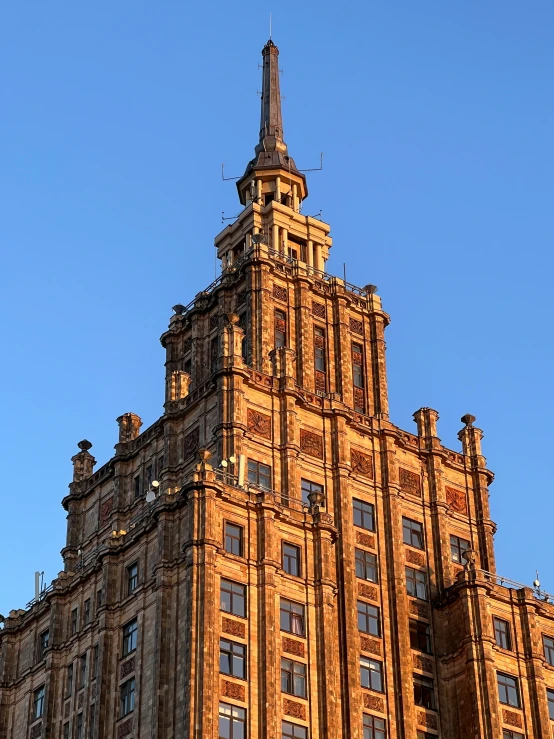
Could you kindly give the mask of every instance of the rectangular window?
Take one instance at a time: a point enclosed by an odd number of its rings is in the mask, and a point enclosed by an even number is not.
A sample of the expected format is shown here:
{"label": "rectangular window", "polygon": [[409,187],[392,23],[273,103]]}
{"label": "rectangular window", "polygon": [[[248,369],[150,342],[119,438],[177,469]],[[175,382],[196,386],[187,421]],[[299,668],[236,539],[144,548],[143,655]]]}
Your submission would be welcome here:
{"label": "rectangular window", "polygon": [[278,348],[286,346],[286,315],[283,311],[279,310],[275,310],[274,317],[274,340],[275,348]]}
{"label": "rectangular window", "polygon": [[92,681],[98,677],[99,659],[99,647],[97,643],[93,648],[93,653],[92,676]]}
{"label": "rectangular window", "polygon": [[161,454],[158,459],[157,464],[157,473],[159,479],[161,476],[162,471],[164,467],[164,456],[165,455]]}
{"label": "rectangular window", "polygon": [[315,378],[315,388],[316,392],[326,392],[326,349],[325,330],[318,326],[314,326],[314,356]]}
{"label": "rectangular window", "polygon": [[70,726],[69,722],[66,722],[63,726],[63,739],[69,739],[69,734]]}
{"label": "rectangular window", "polygon": [[66,697],[72,696],[73,684],[73,664],[69,664],[67,668],[66,677]]}
{"label": "rectangular window", "polygon": [[226,639],[220,639],[220,673],[233,676],[242,679],[246,679],[246,645],[233,642]]}
{"label": "rectangular window", "polygon": [[520,704],[518,682],[517,678],[511,676],[503,673],[497,672],[497,679],[499,698],[500,703],[514,707],[519,708]]}
{"label": "rectangular window", "polygon": [[95,705],[94,703],[90,705],[89,718],[89,739],[94,739],[95,731]]}
{"label": "rectangular window", "polygon": [[134,479],[134,498],[135,500],[140,497],[141,493],[140,475],[137,475]]}
{"label": "rectangular window", "polygon": [[219,703],[219,739],[245,739],[246,714],[246,710],[234,705],[223,703]]}
{"label": "rectangular window", "polygon": [[220,585],[220,609],[225,612],[233,614],[244,618],[246,614],[246,589],[244,585],[228,580],[222,578]]}
{"label": "rectangular window", "polygon": [[137,635],[138,627],[137,620],[134,619],[123,627],[123,641],[122,656],[126,656],[136,649],[137,645]]}
{"label": "rectangular window", "polygon": [[403,526],[403,539],[404,543],[416,548],[423,549],[424,547],[423,528],[421,523],[417,521],[404,517],[402,518]]}
{"label": "rectangular window", "polygon": [[86,654],[81,655],[80,659],[79,680],[79,688],[83,688],[86,682],[87,662],[87,652]]}
{"label": "rectangular window", "polygon": [[352,345],[352,369],[353,389],[354,409],[359,412],[364,413],[365,409],[364,379],[363,358],[363,348],[360,344],[354,343]]}
{"label": "rectangular window", "polygon": [[301,494],[302,502],[311,505],[310,495],[312,496],[312,500],[317,501],[317,505],[323,506],[325,501],[324,488],[321,484],[302,478],[301,481]]}
{"label": "rectangular window", "polygon": [[424,600],[430,599],[428,595],[427,576],[424,571],[416,570],[410,567],[405,567],[407,591],[408,595]]}
{"label": "rectangular window", "polygon": [[78,619],[78,612],[77,608],[76,608],[72,610],[71,615],[71,635],[75,635],[77,633]]}
{"label": "rectangular window", "polygon": [[494,616],[493,620],[496,644],[500,647],[507,650],[511,650],[511,638],[509,622]]}
{"label": "rectangular window", "polygon": [[91,603],[90,599],[86,599],[84,602],[83,617],[83,621],[85,626],[89,624],[91,619]]}
{"label": "rectangular window", "polygon": [[459,564],[463,564],[463,560],[462,556],[464,552],[470,549],[470,542],[466,540],[455,535],[451,535],[450,538],[451,558],[453,562]]}
{"label": "rectangular window", "polygon": [[374,583],[378,583],[377,564],[377,556],[371,553],[363,550],[355,549],[355,563],[356,575],[357,577]]}
{"label": "rectangular window", "polygon": [[244,331],[244,336],[241,343],[241,350],[243,361],[247,363],[248,355],[248,340],[247,325],[247,321],[246,312],[239,315],[238,327]]}
{"label": "rectangular window", "polygon": [[138,585],[138,561],[126,567],[127,579],[127,594],[130,595],[137,589]]}
{"label": "rectangular window", "polygon": [[153,471],[153,466],[151,463],[146,469],[146,484],[148,488],[150,487],[152,482],[154,478]]}
{"label": "rectangular window", "polygon": [[282,721],[282,733],[281,735],[282,739],[307,739],[307,728],[287,721]]}
{"label": "rectangular window", "polygon": [[418,675],[414,675],[413,678],[414,700],[415,705],[430,709],[435,710],[436,706],[435,702],[434,681],[431,679]]}
{"label": "rectangular window", "polygon": [[554,638],[543,636],[543,641],[545,658],[549,665],[554,666]]}
{"label": "rectangular window", "polygon": [[304,636],[304,606],[295,602],[282,598],[280,600],[280,626],[281,630],[289,632],[299,636]]}
{"label": "rectangular window", "polygon": [[227,521],[224,524],[224,550],[239,557],[243,557],[243,527]]}
{"label": "rectangular window", "polygon": [[135,678],[131,678],[120,686],[120,712],[119,717],[121,718],[133,711],[135,703]]}
{"label": "rectangular window", "polygon": [[33,721],[43,716],[44,708],[45,691],[45,687],[43,685],[33,692],[33,708],[32,719]]}
{"label": "rectangular window", "polygon": [[379,692],[383,692],[383,686],[382,663],[365,657],[360,657],[360,677],[362,687],[370,689]]}
{"label": "rectangular window", "polygon": [[271,490],[272,483],[271,480],[271,467],[251,459],[248,459],[248,482],[251,484],[266,490]]}
{"label": "rectangular window", "polygon": [[77,715],[76,735],[75,739],[83,739],[83,716],[82,712]]}
{"label": "rectangular window", "polygon": [[518,732],[511,730],[507,729],[503,729],[503,739],[525,739],[524,735]]}
{"label": "rectangular window", "polygon": [[44,659],[45,653],[49,645],[49,629],[40,634],[39,639],[38,657],[38,661],[42,661]]}
{"label": "rectangular window", "polygon": [[307,693],[306,688],[306,665],[289,659],[281,658],[281,690],[286,693],[305,698]]}
{"label": "rectangular window", "polygon": [[210,367],[212,372],[216,371],[217,367],[217,363],[219,355],[219,338],[217,336],[211,339],[210,346]]}
{"label": "rectangular window", "polygon": [[380,636],[380,617],[379,608],[376,607],[361,601],[357,601],[358,627],[359,631],[376,636]]}
{"label": "rectangular window", "polygon": [[98,610],[102,605],[102,589],[99,589],[96,594],[96,613]]}
{"label": "rectangular window", "polygon": [[554,719],[554,690],[550,689],[547,689],[547,699],[548,703],[549,715],[550,719]]}
{"label": "rectangular window", "polygon": [[431,639],[431,629],[430,625],[418,620],[410,620],[409,628],[410,632],[410,644],[411,648],[428,654],[432,654]]}
{"label": "rectangular window", "polygon": [[353,499],[353,515],[354,525],[363,528],[367,530],[374,531],[374,506],[370,504],[357,499]]}
{"label": "rectangular window", "polygon": [[282,562],[283,570],[287,573],[294,576],[299,577],[301,576],[301,551],[299,547],[294,545],[283,542],[282,549]]}
{"label": "rectangular window", "polygon": [[364,714],[363,719],[363,739],[386,739],[385,728],[385,720],[370,715]]}

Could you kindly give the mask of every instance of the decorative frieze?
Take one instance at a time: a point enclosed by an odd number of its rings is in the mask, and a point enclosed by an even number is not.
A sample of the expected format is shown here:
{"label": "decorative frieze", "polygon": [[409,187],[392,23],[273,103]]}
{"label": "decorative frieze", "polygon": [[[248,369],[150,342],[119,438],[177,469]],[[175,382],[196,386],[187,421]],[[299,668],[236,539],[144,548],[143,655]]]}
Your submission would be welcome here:
{"label": "decorative frieze", "polygon": [[77,704],[77,708],[79,709],[83,709],[84,694],[82,691],[78,696]]}
{"label": "decorative frieze", "polygon": [[285,715],[293,717],[302,720],[306,721],[306,709],[305,705],[289,699],[283,699],[283,712]]}
{"label": "decorative frieze", "polygon": [[38,739],[42,734],[42,722],[38,722],[40,723],[34,725],[31,729],[29,734],[29,738],[32,739]]}
{"label": "decorative frieze", "polygon": [[222,680],[221,687],[221,695],[232,699],[244,702],[245,700],[245,688],[243,685],[239,684],[226,680]]}
{"label": "decorative frieze", "polygon": [[353,472],[359,475],[373,479],[373,461],[371,456],[355,449],[351,449],[351,467]]}
{"label": "decorative frieze", "polygon": [[403,468],[399,468],[399,483],[402,491],[415,496],[421,497],[421,480],[420,475],[412,471]]}
{"label": "decorative frieze", "polygon": [[323,441],[322,436],[306,429],[300,429],[300,448],[302,452],[318,458],[323,458]]}
{"label": "decorative frieze", "polygon": [[252,408],[247,408],[247,428],[249,432],[270,440],[271,440],[271,417]]}
{"label": "decorative frieze", "polygon": [[289,638],[290,637],[282,637],[282,651],[300,657],[304,657],[305,653],[305,647],[303,643]]}
{"label": "decorative frieze", "polygon": [[467,499],[465,493],[456,489],[450,487],[446,487],[446,500],[449,506],[455,511],[462,514],[467,514]]}

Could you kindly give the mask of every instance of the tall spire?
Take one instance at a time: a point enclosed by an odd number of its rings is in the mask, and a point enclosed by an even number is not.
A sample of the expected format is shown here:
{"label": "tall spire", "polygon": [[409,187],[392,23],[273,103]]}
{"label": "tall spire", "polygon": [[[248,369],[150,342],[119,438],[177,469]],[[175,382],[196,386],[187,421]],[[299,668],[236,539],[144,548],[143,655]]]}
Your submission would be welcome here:
{"label": "tall spire", "polygon": [[262,50],[263,62],[261,107],[260,140],[255,150],[257,154],[263,151],[279,151],[287,154],[287,147],[283,139],[283,134],[281,104],[278,60],[279,50],[270,38]]}

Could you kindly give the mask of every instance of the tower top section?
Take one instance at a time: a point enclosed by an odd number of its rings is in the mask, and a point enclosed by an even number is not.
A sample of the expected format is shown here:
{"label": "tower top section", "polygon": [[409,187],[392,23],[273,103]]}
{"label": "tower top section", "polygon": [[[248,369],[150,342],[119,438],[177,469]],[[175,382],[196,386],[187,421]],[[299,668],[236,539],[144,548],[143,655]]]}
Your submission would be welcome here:
{"label": "tower top section", "polygon": [[255,157],[248,163],[244,175],[237,183],[240,200],[243,205],[252,199],[252,183],[257,181],[271,179],[271,175],[279,175],[280,170],[287,179],[290,188],[295,181],[301,201],[307,196],[307,189],[304,175],[299,172],[293,159],[289,156],[287,146],[284,140],[278,63],[279,49],[270,38],[262,50],[262,86],[259,142],[255,148]]}

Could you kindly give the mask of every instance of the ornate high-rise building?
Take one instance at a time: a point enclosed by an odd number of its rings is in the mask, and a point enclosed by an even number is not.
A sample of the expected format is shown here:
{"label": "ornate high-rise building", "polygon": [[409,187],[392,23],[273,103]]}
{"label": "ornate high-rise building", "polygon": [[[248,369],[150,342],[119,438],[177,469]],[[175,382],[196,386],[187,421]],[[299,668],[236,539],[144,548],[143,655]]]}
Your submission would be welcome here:
{"label": "ornate high-rise building", "polygon": [[166,352],[166,398],[163,415],[141,434],[141,419],[131,412],[120,416],[115,455],[97,471],[88,440],[80,441],[68,494],[63,501],[68,523],[63,572],[24,610],[11,611],[0,634],[0,739],[435,739],[543,739],[551,736],[554,713],[554,607],[547,595],[496,575],[488,488],[493,479],[481,451],[482,434],[469,414],[462,418],[461,450],[445,449],[437,435],[437,411],[423,407],[414,414],[418,433],[406,432],[389,421],[384,332],[389,320],[373,285],[358,288],[324,270],[331,245],[330,225],[302,213],[308,183],[287,150],[281,116],[277,47],[270,40],[263,49],[263,84],[259,143],[237,187],[243,211],[215,238],[222,274],[186,306],[178,305],[161,340]]}

